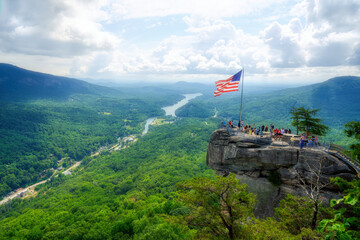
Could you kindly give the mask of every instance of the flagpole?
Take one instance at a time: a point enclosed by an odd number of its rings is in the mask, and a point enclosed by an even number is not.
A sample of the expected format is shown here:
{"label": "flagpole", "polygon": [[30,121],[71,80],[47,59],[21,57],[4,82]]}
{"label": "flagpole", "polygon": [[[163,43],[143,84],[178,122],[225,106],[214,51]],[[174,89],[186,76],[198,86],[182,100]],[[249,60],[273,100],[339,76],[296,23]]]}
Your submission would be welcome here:
{"label": "flagpole", "polygon": [[243,93],[244,77],[244,68],[243,66],[242,73],[242,82],[241,95],[240,110],[240,126],[241,128],[242,114],[242,109],[243,97]]}

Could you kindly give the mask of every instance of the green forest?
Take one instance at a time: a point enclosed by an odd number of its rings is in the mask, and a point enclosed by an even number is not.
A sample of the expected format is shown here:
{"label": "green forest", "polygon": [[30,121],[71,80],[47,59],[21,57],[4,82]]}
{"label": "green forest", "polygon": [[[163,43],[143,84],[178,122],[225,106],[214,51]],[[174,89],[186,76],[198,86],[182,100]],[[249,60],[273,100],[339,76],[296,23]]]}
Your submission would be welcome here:
{"label": "green forest", "polygon": [[[223,120],[237,120],[239,109],[238,95],[230,95],[215,99],[208,93],[191,101],[176,111],[178,118],[166,117],[162,107],[174,104],[182,98],[181,89],[177,91],[155,88],[134,90],[131,94],[116,95],[76,94],[63,99],[36,99],[24,101],[3,101],[0,111],[0,181],[0,195],[4,196],[12,190],[29,185],[52,176],[50,181],[35,188],[36,192],[30,197],[12,200],[0,206],[0,239],[326,239],[359,239],[360,181],[347,182],[341,179],[332,180],[345,194],[342,199],[332,200],[330,208],[320,205],[315,222],[313,204],[309,199],[289,195],[280,202],[274,217],[263,219],[255,218],[254,211],[257,196],[249,192],[246,185],[232,175],[226,178],[220,177],[206,165],[206,154],[210,136]],[[244,118],[246,122],[268,125],[273,122],[276,127],[291,127],[291,107],[315,108],[319,105],[300,101],[294,96],[290,98],[291,90],[259,96],[254,94],[245,97]],[[330,129],[324,140],[337,142],[351,150],[358,158],[359,146],[359,130],[357,121],[346,124],[349,119],[357,119],[357,110],[351,116],[349,109],[345,118],[337,113],[329,116],[330,109],[325,107],[317,111],[319,116]],[[101,147],[114,145],[119,139],[133,134],[138,137],[138,141],[118,151],[104,151],[95,156],[90,156]],[[150,127],[150,131],[141,138],[145,120],[150,117],[157,117],[175,121]],[[67,167],[79,160],[82,164],[73,170],[71,175],[57,174],[50,168]]]}
{"label": "green forest", "polygon": [[[215,172],[206,166],[205,159],[209,136],[217,127],[218,119],[197,119],[192,118],[179,120],[172,124],[158,126],[130,147],[117,152],[105,153],[93,158],[87,156],[73,175],[65,176],[61,174],[44,185],[38,187],[37,197],[23,200],[18,199],[0,207],[0,239],[202,239],[231,239],[216,218],[216,212],[205,211],[222,232],[215,234],[209,229],[189,220],[197,216],[197,211],[203,211],[194,200],[208,196],[209,200],[205,201],[205,206],[217,209],[216,202],[210,203],[217,192],[208,193],[196,190],[211,186],[223,189],[223,184],[230,184],[228,189],[240,189],[235,193],[242,199],[239,204],[232,206],[238,217],[233,224],[234,239],[320,239],[336,230],[327,228],[322,232],[310,229],[311,215],[311,202],[290,195],[282,201],[276,212],[277,218],[258,219],[253,216],[253,208],[257,197],[247,192],[246,185],[241,185],[231,177],[227,178],[215,177]],[[336,212],[330,208],[321,208],[321,216],[319,221],[325,218],[330,220]],[[358,191],[354,197],[359,197]]]}
{"label": "green forest", "polygon": [[0,198],[12,190],[51,176],[50,168],[57,168],[57,162],[66,157],[78,161],[89,155],[100,147],[115,143],[119,137],[141,133],[144,121],[150,116],[159,116],[164,113],[160,108],[164,105],[176,102],[181,96],[151,98],[147,97],[139,98],[119,98],[90,95],[75,95],[67,100],[59,101],[46,99],[23,102],[2,102],[0,110]]}

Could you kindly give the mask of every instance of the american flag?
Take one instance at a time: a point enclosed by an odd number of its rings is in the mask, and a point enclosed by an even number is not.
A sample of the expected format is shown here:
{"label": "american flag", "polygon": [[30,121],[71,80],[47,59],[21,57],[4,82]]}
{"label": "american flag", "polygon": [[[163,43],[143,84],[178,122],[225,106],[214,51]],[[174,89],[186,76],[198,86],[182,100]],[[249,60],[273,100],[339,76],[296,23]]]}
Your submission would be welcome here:
{"label": "american flag", "polygon": [[223,93],[235,91],[238,91],[238,86],[241,78],[242,70],[237,73],[229,78],[225,80],[219,80],[215,82],[216,86],[217,89],[214,92],[214,97],[220,96]]}

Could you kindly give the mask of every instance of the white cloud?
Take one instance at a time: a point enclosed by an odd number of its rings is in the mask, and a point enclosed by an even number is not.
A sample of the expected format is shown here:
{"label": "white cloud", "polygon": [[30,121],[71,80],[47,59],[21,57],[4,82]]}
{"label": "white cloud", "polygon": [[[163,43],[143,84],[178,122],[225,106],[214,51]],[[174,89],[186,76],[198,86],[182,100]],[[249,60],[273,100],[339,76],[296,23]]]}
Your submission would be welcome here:
{"label": "white cloud", "polygon": [[[278,76],[281,80],[287,76],[302,75],[309,76],[317,71],[325,72],[326,67],[341,66],[338,70],[353,72],[360,64],[360,5],[358,1],[345,0],[341,2],[309,0],[299,1],[290,9],[288,1],[273,1],[261,0],[249,1],[227,0],[223,1],[207,0],[190,1],[180,0],[120,0],[63,0],[33,1],[5,0],[0,20],[0,61],[13,54],[12,61],[22,63],[22,58],[28,60],[30,56],[50,63],[37,63],[53,69],[57,66],[54,62],[61,62],[61,73],[67,68],[70,75],[80,77],[116,78],[120,76],[136,75],[139,79],[148,76],[180,76],[205,78],[204,76],[234,73],[244,66],[247,72],[259,79]],[[141,35],[142,31],[160,33],[161,36],[149,43],[147,38]],[[248,33],[252,26],[244,26],[249,23],[261,27],[261,31]],[[169,16],[175,16],[184,22],[176,26],[176,21],[169,23]],[[129,37],[130,32],[138,32],[139,35]],[[134,42],[133,39],[143,39],[143,42]],[[337,73],[332,67],[328,73]],[[159,30],[167,29],[167,35]],[[27,63],[29,67],[36,63]],[[171,27],[180,28],[173,31]],[[259,24],[270,23],[265,26]]]}
{"label": "white cloud", "polygon": [[270,60],[270,65],[275,68],[280,67],[292,67],[311,66],[309,67],[346,65],[350,63],[354,64],[357,58],[356,47],[360,42],[360,3],[353,1],[344,1],[340,4],[330,1],[319,1],[311,0],[304,1],[294,6],[291,13],[298,17],[305,17],[306,21],[304,28],[299,18],[294,18],[287,24],[274,23],[264,30],[263,34],[265,42],[269,46]]}
{"label": "white cloud", "polygon": [[71,0],[58,1],[54,0],[44,1],[39,0],[29,1],[8,0],[3,2],[3,10],[0,19],[0,50],[7,52],[17,52],[25,54],[67,57],[77,56],[85,54],[95,50],[108,50],[112,49],[118,45],[120,41],[113,33],[103,31],[100,21],[104,21],[109,18],[109,15],[101,9],[105,1],[69,1]]}
{"label": "white cloud", "polygon": [[110,7],[112,15],[114,19],[129,19],[134,18],[157,17],[163,17],[173,15],[195,15],[205,17],[217,18],[222,17],[234,17],[243,15],[247,15],[254,12],[258,12],[262,9],[282,3],[284,1],[266,0],[253,0],[249,1],[227,0],[223,0],[220,2],[217,0],[198,0],[194,1],[188,0],[154,0],[150,1],[146,0],[123,0],[121,1],[113,1]]}
{"label": "white cloud", "polygon": [[305,14],[308,24],[311,24],[315,26],[319,29],[326,25],[330,26],[330,31],[350,31],[354,29],[360,30],[359,22],[360,18],[360,2],[357,0],[344,0],[340,2],[331,0],[331,1],[308,0],[304,2],[303,6],[307,8]]}
{"label": "white cloud", "polygon": [[122,51],[116,54],[112,54],[112,60],[110,66],[101,70],[117,73],[129,72],[130,73],[149,73],[153,72],[162,73],[184,73],[189,74],[220,73],[229,74],[240,69],[244,65],[253,71],[258,72],[263,72],[263,69],[257,69],[266,66],[266,50],[265,46],[260,38],[245,34],[228,21],[218,19],[214,19],[194,17],[185,17],[184,20],[188,25],[186,36],[171,36],[165,39],[154,49],[149,51],[133,50],[129,53]]}
{"label": "white cloud", "polygon": [[348,61],[350,65],[356,65],[360,66],[360,43],[355,46],[354,47],[352,51],[353,52],[352,55],[347,58],[347,62]]}
{"label": "white cloud", "polygon": [[299,40],[301,37],[301,33],[302,29],[300,21],[297,19],[292,19],[288,25],[281,25],[276,22],[269,26],[263,33],[263,37],[265,42],[269,47],[269,64],[273,67],[278,68],[287,67],[285,68],[294,67],[302,67],[305,63],[305,55],[300,45]]}

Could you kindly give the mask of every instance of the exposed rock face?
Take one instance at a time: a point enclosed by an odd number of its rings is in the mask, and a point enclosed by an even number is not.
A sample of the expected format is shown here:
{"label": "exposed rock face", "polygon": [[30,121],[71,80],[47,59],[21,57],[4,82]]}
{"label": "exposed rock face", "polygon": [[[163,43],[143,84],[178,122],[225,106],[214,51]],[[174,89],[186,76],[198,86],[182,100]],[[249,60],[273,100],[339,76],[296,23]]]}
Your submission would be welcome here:
{"label": "exposed rock face", "polygon": [[[274,209],[282,198],[289,193],[300,196],[304,195],[304,193],[300,179],[302,179],[309,185],[315,182],[315,173],[320,169],[320,179],[322,184],[328,184],[321,192],[321,196],[324,204],[328,204],[331,199],[342,197],[336,187],[330,184],[330,177],[341,177],[347,180],[351,180],[356,178],[356,172],[352,167],[347,165],[339,159],[319,149],[310,149],[306,148],[301,150],[297,147],[291,147],[287,143],[279,142],[272,142],[267,138],[257,138],[254,136],[230,136],[226,129],[218,129],[211,136],[207,154],[207,165],[216,170],[218,174],[225,175],[232,172],[242,179],[242,181],[248,184],[250,192],[258,194],[258,201],[255,212],[258,217],[274,216]],[[282,183],[277,186],[270,182],[269,179],[275,179]]]}

